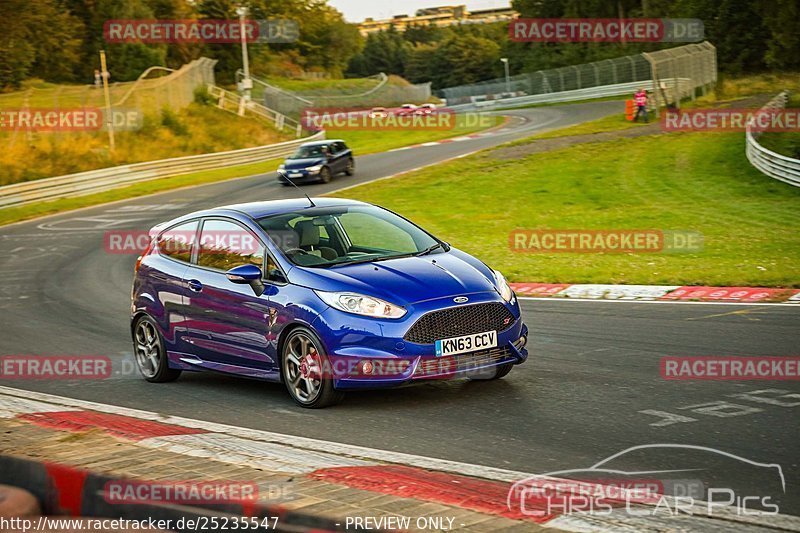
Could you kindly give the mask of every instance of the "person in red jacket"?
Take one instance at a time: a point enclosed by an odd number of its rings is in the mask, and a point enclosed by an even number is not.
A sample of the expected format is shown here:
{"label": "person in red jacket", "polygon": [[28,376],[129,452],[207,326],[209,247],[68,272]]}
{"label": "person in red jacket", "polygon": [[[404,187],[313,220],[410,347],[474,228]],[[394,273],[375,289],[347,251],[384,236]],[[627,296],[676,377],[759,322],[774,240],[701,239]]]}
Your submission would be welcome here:
{"label": "person in red jacket", "polygon": [[641,113],[643,115],[645,123],[648,123],[649,121],[647,109],[647,102],[648,98],[646,90],[642,88],[634,94],[634,103],[637,109],[634,118],[634,122],[637,122]]}

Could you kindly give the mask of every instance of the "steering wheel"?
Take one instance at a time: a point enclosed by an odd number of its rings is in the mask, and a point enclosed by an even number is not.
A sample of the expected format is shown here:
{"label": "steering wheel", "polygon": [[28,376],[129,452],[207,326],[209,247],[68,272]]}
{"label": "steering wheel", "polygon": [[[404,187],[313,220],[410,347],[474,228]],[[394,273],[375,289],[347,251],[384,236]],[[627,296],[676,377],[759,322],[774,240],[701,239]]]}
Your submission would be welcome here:
{"label": "steering wheel", "polygon": [[303,255],[311,255],[309,252],[301,248],[291,248],[284,251],[285,255],[293,255],[297,253],[299,253]]}

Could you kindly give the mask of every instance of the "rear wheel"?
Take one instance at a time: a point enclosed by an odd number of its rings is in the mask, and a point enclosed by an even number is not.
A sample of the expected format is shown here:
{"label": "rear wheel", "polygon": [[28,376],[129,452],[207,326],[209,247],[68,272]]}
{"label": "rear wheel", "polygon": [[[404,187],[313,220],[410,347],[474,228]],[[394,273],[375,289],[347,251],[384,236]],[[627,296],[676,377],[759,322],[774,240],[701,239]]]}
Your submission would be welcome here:
{"label": "rear wheel", "polygon": [[344,394],[334,389],[332,377],[332,371],[327,358],[324,354],[321,343],[313,332],[305,328],[298,328],[291,332],[284,343],[282,353],[282,377],[289,393],[295,402],[306,408],[321,408],[336,404],[343,398]]}
{"label": "rear wheel", "polygon": [[134,328],[134,354],[137,366],[144,379],[150,382],[160,383],[174,381],[182,374],[180,370],[170,368],[162,336],[155,322],[148,315],[138,318]]}
{"label": "rear wheel", "polygon": [[320,181],[323,183],[329,183],[331,180],[331,172],[329,168],[327,167],[323,167],[320,172]]}
{"label": "rear wheel", "polygon": [[475,375],[468,376],[470,379],[476,381],[488,381],[500,379],[506,376],[513,368],[513,362],[501,365],[489,369],[476,371]]}
{"label": "rear wheel", "polygon": [[348,162],[346,167],[345,174],[348,176],[353,176],[355,172],[355,164],[353,159],[351,157]]}

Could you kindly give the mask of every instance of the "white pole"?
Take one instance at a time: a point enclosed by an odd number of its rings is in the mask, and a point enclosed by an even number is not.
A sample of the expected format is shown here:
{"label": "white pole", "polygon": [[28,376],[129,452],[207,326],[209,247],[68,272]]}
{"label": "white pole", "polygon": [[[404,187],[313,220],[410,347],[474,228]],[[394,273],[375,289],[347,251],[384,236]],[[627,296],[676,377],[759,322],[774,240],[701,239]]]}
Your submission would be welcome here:
{"label": "white pole", "polygon": [[506,91],[507,93],[511,93],[510,73],[509,70],[509,59],[507,58],[501,58],[501,60],[504,64],[505,71],[506,85]]}
{"label": "white pole", "polygon": [[107,68],[105,50],[100,50],[101,70],[101,75],[103,86],[106,109],[106,122],[109,139],[109,150],[112,154],[115,150],[115,139],[114,135],[112,110],[110,100],[110,94],[108,84],[109,74]]}
{"label": "white pole", "polygon": [[251,97],[251,93],[252,83],[250,77],[248,52],[247,47],[247,37],[245,25],[245,17],[248,12],[247,8],[243,6],[239,6],[236,10],[240,20],[241,42],[242,49],[243,71],[244,77],[242,81],[243,98],[247,101],[249,101]]}

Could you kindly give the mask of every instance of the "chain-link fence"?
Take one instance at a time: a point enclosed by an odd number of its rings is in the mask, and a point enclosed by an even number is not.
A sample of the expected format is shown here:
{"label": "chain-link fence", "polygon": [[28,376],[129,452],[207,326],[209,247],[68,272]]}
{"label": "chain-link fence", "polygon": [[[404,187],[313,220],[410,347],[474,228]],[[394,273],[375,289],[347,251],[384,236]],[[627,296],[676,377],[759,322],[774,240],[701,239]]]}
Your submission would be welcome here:
{"label": "chain-link fence", "polygon": [[134,107],[144,112],[158,111],[167,107],[178,110],[186,107],[194,101],[194,92],[199,87],[206,87],[215,83],[214,68],[217,61],[207,58],[200,58],[184,65],[179,69],[164,77],[153,79],[145,79],[141,78],[113,105]]}
{"label": "chain-link fence", "polygon": [[641,82],[651,85],[658,104],[663,105],[693,95],[696,88],[704,89],[717,81],[716,50],[710,43],[704,42],[646,54],[639,54],[589,63],[516,75],[508,78],[500,78],[478,83],[448,88],[442,90],[449,106],[503,99],[571,91],[611,85]]}
{"label": "chain-link fence", "polygon": [[[252,97],[254,101],[262,102],[266,107],[291,117],[299,117],[306,108],[361,108],[381,106],[392,107],[408,103],[422,104],[431,98],[431,83],[408,84],[392,79],[381,73],[377,78],[377,85],[367,90],[361,90],[349,94],[340,88],[316,89],[312,91],[298,92],[287,91],[253,77]],[[237,71],[237,81],[241,80],[243,72]]]}
{"label": "chain-link fence", "polygon": [[707,89],[715,84],[717,80],[717,65],[716,50],[714,46],[707,42],[697,44],[691,44],[675,48],[642,54],[649,63],[653,82],[653,93],[656,109],[662,106],[671,105],[679,106],[682,99],[689,98],[694,99],[698,89],[704,94]]}
{"label": "chain-link fence", "polygon": [[[168,107],[178,110],[187,106],[194,100],[194,91],[198,87],[214,83],[214,66],[217,61],[206,58],[200,58],[189,63],[176,70],[167,69],[163,67],[153,67],[144,72],[136,82],[110,83],[109,88],[112,107],[135,108],[145,113],[158,112],[163,108]],[[68,86],[43,84],[39,87],[33,87],[26,90],[0,95],[0,109],[25,108],[71,108],[88,107],[105,108],[104,93],[102,87],[92,85]]]}

